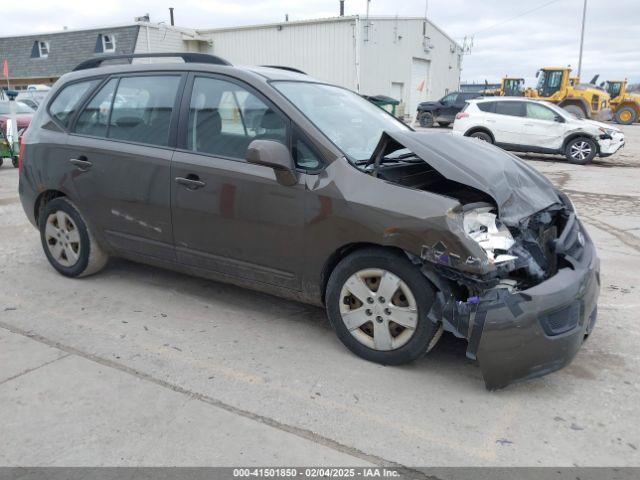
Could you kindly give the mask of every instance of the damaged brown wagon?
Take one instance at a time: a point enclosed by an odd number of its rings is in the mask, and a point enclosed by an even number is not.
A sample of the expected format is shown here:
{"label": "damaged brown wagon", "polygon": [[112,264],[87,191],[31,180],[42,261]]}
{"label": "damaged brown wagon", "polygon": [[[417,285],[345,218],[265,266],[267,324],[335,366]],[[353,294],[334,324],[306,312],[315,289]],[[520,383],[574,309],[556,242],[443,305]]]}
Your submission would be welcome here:
{"label": "damaged brown wagon", "polygon": [[568,198],[523,161],[491,145],[466,138],[416,132],[351,91],[325,84],[286,67],[234,67],[218,57],[199,54],[153,54],[145,56],[180,56],[185,62],[100,66],[101,59],[90,59],[59,80],[32,122],[21,148],[20,195],[27,217],[39,228],[44,252],[52,266],[65,276],[76,277],[98,272],[113,255],[257,289],[325,307],[337,335],[350,350],[367,360],[393,365],[410,362],[430,351],[444,330],[468,341],[467,356],[478,360],[488,389],[556,370],[570,362],[596,322],[600,265],[593,245]]}

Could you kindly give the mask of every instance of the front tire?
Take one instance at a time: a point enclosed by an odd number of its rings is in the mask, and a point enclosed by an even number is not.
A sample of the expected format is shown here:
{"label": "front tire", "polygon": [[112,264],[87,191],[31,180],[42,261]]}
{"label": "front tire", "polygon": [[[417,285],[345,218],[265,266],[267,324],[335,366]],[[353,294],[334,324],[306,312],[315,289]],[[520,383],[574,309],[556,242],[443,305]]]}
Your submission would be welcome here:
{"label": "front tire", "polygon": [[17,157],[13,157],[12,160],[12,164],[14,168],[18,168],[19,164],[19,161]]}
{"label": "front tire", "polygon": [[488,133],[484,132],[475,132],[471,134],[470,133],[469,137],[478,139],[479,140],[484,141],[488,143],[493,143],[493,139],[492,138]]}
{"label": "front tire", "polygon": [[335,267],[328,281],[326,296],[326,308],[329,319],[338,337],[349,350],[366,360],[387,365],[401,365],[422,357],[435,344],[434,339],[439,327],[426,317],[435,299],[434,289],[418,268],[400,253],[376,248],[358,250],[346,257]]}
{"label": "front tire", "polygon": [[621,108],[616,111],[615,116],[615,121],[620,124],[627,125],[634,124],[637,120],[637,112],[632,108],[627,106]]}
{"label": "front tire", "polygon": [[594,140],[584,137],[580,137],[572,140],[567,144],[565,151],[565,155],[568,161],[573,164],[584,165],[592,161],[597,153],[597,146]]}
{"label": "front tire", "polygon": [[423,112],[418,116],[420,126],[424,128],[430,128],[434,126],[435,120],[433,114],[429,112]]}
{"label": "front tire", "polygon": [[46,256],[52,266],[60,273],[68,277],[79,277],[86,276],[96,273],[104,267],[108,260],[108,256],[95,239],[81,215],[73,203],[63,197],[58,197],[48,202],[40,213],[39,224],[42,245]]}

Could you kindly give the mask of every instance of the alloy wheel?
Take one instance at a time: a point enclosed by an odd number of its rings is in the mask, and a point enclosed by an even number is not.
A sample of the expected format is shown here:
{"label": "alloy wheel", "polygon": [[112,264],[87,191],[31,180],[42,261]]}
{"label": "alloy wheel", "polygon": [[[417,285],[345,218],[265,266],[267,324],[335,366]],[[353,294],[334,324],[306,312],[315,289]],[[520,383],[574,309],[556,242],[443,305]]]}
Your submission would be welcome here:
{"label": "alloy wheel", "polygon": [[570,152],[571,157],[577,160],[584,160],[590,156],[592,151],[592,146],[587,142],[583,141],[579,141],[571,145]]}
{"label": "alloy wheel", "polygon": [[58,210],[48,216],[45,229],[45,239],[48,250],[55,261],[64,267],[71,267],[76,264],[80,257],[80,234],[76,225],[72,218],[62,210]]}
{"label": "alloy wheel", "polygon": [[418,322],[418,310],[415,298],[407,284],[394,274],[384,269],[365,269],[357,272],[348,278],[342,288],[340,296],[340,312],[342,320],[352,336],[362,344],[375,350],[386,351],[398,349],[407,343],[415,332]]}

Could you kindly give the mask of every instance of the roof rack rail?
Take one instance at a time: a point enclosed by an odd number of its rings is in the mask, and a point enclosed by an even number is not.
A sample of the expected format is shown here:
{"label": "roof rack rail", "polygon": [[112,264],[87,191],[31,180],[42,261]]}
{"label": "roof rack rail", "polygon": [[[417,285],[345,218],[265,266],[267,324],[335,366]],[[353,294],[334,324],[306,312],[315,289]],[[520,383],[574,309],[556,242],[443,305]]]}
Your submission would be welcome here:
{"label": "roof rack rail", "polygon": [[121,59],[129,59],[130,61],[135,58],[166,58],[175,57],[182,58],[185,63],[200,63],[231,66],[230,62],[218,56],[201,53],[175,52],[177,53],[152,53],[134,54],[112,55],[94,58],[89,59],[78,64],[72,71],[76,71],[99,67],[105,61]]}
{"label": "roof rack rail", "polygon": [[285,66],[271,65],[262,65],[262,67],[279,69],[288,71],[298,73],[305,75],[307,75],[307,73],[299,69],[292,67]]}

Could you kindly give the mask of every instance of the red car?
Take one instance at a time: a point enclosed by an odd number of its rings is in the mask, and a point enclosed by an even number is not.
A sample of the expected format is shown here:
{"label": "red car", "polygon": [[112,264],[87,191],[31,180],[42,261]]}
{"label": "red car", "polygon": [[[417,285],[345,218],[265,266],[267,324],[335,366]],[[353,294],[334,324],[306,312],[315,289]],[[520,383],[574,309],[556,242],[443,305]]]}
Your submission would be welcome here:
{"label": "red car", "polygon": [[[18,131],[25,129],[29,126],[35,112],[32,108],[21,102],[16,102],[16,109],[17,125]],[[0,101],[0,130],[4,135],[6,132],[6,124],[10,114],[10,101]]]}
{"label": "red car", "polygon": [[[7,132],[7,121],[10,117],[10,101],[0,101],[0,167],[3,163],[3,157],[12,157],[13,167],[18,167],[18,163],[17,152],[14,152],[6,142]],[[18,135],[21,137],[23,133],[29,125],[34,115],[34,110],[27,105],[21,102],[15,102]]]}

